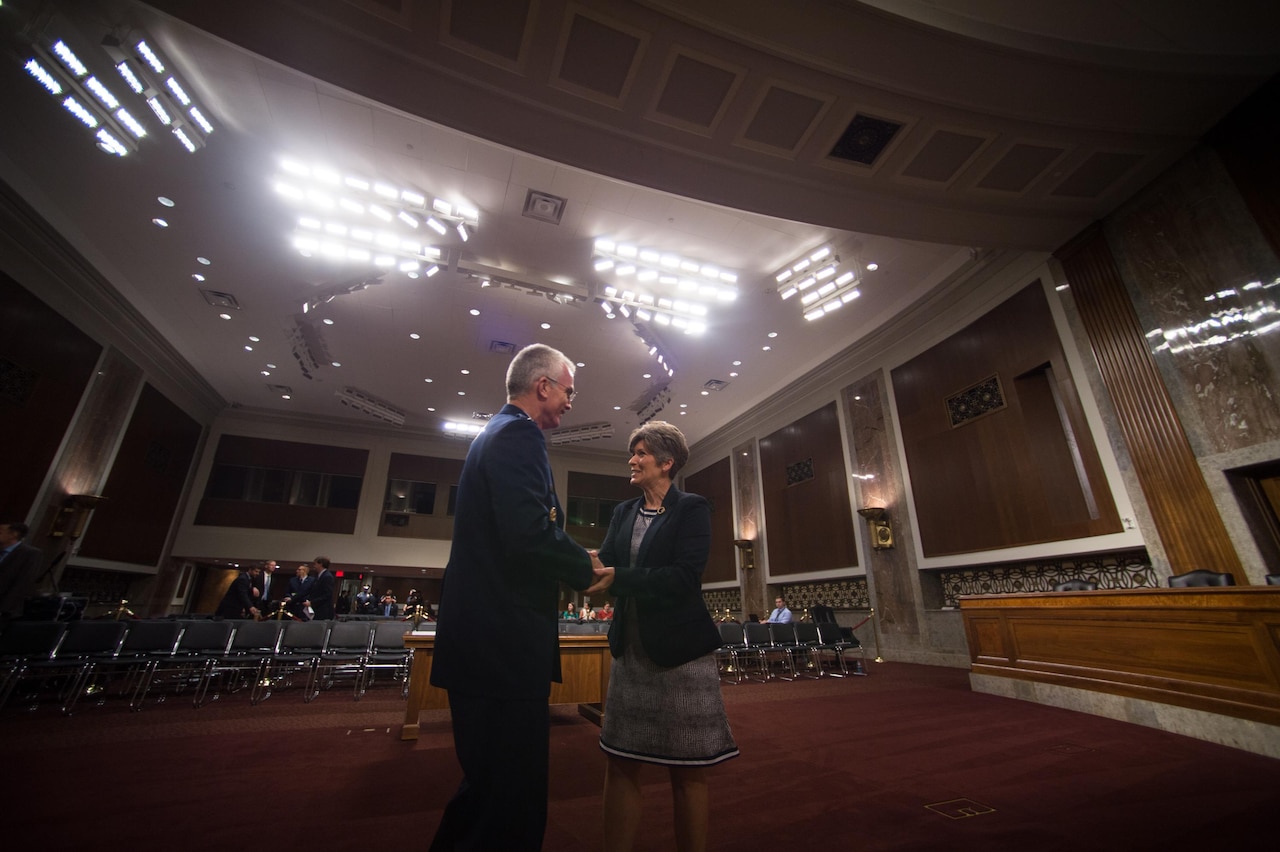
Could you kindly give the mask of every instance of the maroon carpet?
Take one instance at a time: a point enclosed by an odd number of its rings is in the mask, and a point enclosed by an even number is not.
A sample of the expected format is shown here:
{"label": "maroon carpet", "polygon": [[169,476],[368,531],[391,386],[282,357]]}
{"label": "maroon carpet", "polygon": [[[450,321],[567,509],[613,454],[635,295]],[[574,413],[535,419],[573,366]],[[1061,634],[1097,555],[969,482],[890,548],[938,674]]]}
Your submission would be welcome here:
{"label": "maroon carpet", "polygon": [[[1274,833],[1274,812],[1280,797],[1280,762],[1144,727],[971,692],[964,670],[885,663],[866,678],[727,686],[723,690],[742,757],[712,769],[712,849],[947,850],[1214,850],[1242,848]],[[51,705],[32,712],[11,705],[0,714],[0,759],[7,792],[6,838],[54,849],[99,850],[173,847],[185,850],[422,848],[430,841],[441,811],[459,780],[445,712],[424,713],[421,739],[411,744],[397,739],[404,706],[396,688],[380,688],[355,704],[345,690],[328,691],[308,706],[296,691],[283,691],[254,708],[242,692],[195,711],[181,695],[132,714],[116,699],[63,719]],[[604,761],[593,725],[568,707],[553,709],[551,802],[546,850],[598,850]],[[649,774],[640,850],[672,850],[669,795],[661,770]]]}

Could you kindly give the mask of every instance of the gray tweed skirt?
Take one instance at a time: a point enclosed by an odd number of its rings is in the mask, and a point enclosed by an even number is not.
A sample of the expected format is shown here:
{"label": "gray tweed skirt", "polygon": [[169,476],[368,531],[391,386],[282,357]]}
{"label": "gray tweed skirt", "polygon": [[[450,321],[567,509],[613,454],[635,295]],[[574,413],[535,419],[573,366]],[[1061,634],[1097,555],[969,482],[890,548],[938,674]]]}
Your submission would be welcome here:
{"label": "gray tweed skirt", "polygon": [[609,754],[651,763],[675,766],[709,766],[737,756],[739,752],[731,733],[722,698],[718,669],[712,653],[680,666],[669,668],[657,665],[644,655],[633,616],[630,623],[623,656],[613,660],[600,739],[600,747]]}

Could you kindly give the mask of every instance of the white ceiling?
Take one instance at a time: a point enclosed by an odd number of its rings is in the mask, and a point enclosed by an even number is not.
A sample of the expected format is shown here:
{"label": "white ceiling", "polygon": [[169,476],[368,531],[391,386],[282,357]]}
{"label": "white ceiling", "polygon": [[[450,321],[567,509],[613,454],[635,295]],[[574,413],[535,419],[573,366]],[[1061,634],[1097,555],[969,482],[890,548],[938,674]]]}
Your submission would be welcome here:
{"label": "white ceiling", "polygon": [[[674,421],[695,442],[848,347],[989,249],[1049,251],[1107,212],[1187,150],[1205,130],[1279,66],[1272,3],[1079,2],[1060,21],[1030,14],[1013,2],[562,2],[542,0],[287,2],[85,2],[6,2],[0,11],[9,46],[0,79],[6,129],[0,137],[0,177],[54,226],[202,377],[227,406],[323,421],[374,423],[340,404],[334,392],[350,386],[404,411],[409,432],[500,408],[507,354],[490,352],[492,342],[552,344],[583,364],[575,382],[581,395],[563,426],[612,423],[615,438],[582,445],[615,451],[638,421],[635,409],[661,384],[645,345],[626,319],[607,319],[596,301],[606,280],[591,268],[591,243],[604,235],[694,257],[739,274],[740,298],[714,313],[704,336],[658,333],[677,371],[662,418]],[[289,336],[303,302],[372,272],[301,257],[288,243],[298,213],[270,188],[282,154],[473,203],[481,212],[477,235],[464,246],[453,234],[439,242],[453,268],[427,280],[392,273],[370,288],[339,297],[305,318],[333,362],[306,379],[292,356]],[[29,39],[64,37],[103,78],[112,71],[98,42],[122,24],[146,31],[177,65],[217,126],[206,147],[193,155],[156,133],[125,159],[98,152],[84,129],[21,70]],[[847,261],[877,262],[850,308],[811,324],[772,290],[775,270],[827,242]],[[903,125],[880,157],[865,167],[827,155],[855,114]],[[521,216],[529,189],[568,199],[558,226]],[[484,270],[533,287],[484,289],[458,269]],[[201,296],[200,287],[234,295],[240,306],[227,321]],[[583,300],[560,305],[541,292],[559,286]],[[21,34],[37,10],[56,12]],[[288,385],[293,399],[281,399],[268,384]],[[637,49],[618,62],[619,45]],[[712,379],[728,386],[704,394]]]}

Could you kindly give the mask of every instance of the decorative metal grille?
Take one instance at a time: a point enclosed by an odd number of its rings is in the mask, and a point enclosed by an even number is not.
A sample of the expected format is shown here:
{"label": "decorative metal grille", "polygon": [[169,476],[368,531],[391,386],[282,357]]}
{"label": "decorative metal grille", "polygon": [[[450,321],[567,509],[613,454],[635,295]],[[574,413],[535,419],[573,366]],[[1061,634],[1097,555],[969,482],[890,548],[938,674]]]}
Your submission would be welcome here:
{"label": "decorative metal grille", "polygon": [[813,463],[811,458],[787,466],[786,470],[788,486],[814,479],[814,474]]}
{"label": "decorative metal grille", "polygon": [[952,427],[956,427],[976,418],[1004,408],[1006,403],[998,377],[994,375],[946,399],[947,412]]}
{"label": "decorative metal grille", "polygon": [[1158,587],[1155,572],[1145,551],[1099,554],[1067,559],[1009,565],[978,566],[937,572],[941,581],[944,606],[958,607],[960,595],[981,594],[1006,594],[1049,591],[1058,583],[1073,579],[1096,581],[1099,589],[1118,589]]}
{"label": "decorative metal grille", "polygon": [[844,579],[798,584],[783,584],[782,594],[789,608],[798,619],[804,611],[815,605],[826,605],[838,610],[865,610],[871,607],[867,582],[865,575]]}

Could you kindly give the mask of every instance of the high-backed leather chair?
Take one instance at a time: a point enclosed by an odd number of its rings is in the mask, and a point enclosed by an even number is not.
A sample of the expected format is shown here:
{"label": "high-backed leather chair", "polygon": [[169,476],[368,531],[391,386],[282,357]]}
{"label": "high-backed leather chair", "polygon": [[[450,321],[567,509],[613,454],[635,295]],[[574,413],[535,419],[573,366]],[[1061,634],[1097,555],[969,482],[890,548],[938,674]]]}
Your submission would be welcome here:
{"label": "high-backed leather chair", "polygon": [[1236,584],[1232,574],[1225,572],[1220,572],[1204,569],[1196,569],[1182,574],[1172,575],[1168,578],[1168,585],[1173,588],[1219,586],[1232,586]]}

